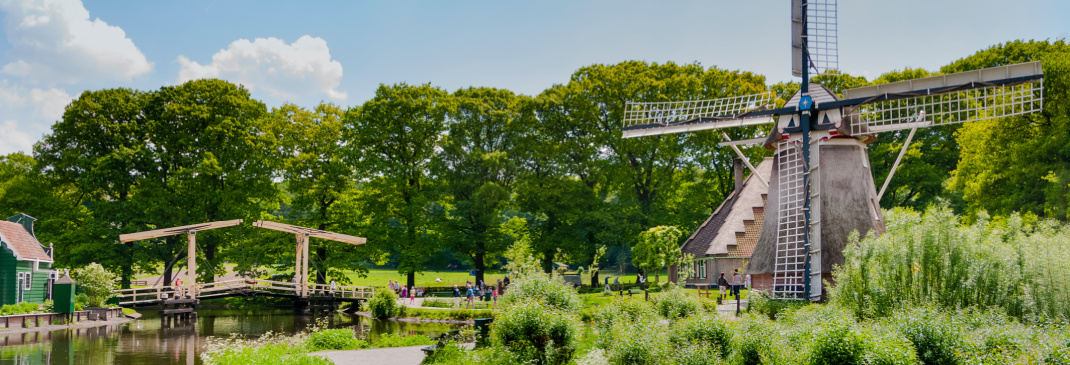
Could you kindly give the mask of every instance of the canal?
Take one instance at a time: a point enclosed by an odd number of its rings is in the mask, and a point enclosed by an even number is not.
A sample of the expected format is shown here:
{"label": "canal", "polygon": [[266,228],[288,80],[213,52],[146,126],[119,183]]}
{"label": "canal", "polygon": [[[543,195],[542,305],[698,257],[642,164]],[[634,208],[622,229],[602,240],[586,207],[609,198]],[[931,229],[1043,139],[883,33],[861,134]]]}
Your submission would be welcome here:
{"label": "canal", "polygon": [[[317,320],[312,315],[295,315],[289,309],[262,309],[250,310],[200,309],[196,320],[184,325],[165,327],[156,311],[142,311],[143,318],[118,325],[5,335],[0,336],[0,358],[0,364],[120,364],[127,365],[202,364],[199,355],[208,337],[228,337],[234,335],[256,338],[268,332],[290,335],[305,329]],[[436,323],[411,323],[375,320],[342,313],[328,314],[329,328],[352,328],[357,336],[373,343],[384,333],[433,336],[461,327],[457,325]]]}

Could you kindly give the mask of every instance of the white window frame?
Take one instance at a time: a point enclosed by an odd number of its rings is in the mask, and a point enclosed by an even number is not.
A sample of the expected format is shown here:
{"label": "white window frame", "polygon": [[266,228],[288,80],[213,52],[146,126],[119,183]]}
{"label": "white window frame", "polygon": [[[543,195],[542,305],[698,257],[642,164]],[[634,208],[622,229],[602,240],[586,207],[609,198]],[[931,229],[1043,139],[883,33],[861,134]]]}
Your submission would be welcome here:
{"label": "white window frame", "polygon": [[29,272],[25,273],[25,280],[23,288],[25,290],[31,290],[32,288],[32,272]]}

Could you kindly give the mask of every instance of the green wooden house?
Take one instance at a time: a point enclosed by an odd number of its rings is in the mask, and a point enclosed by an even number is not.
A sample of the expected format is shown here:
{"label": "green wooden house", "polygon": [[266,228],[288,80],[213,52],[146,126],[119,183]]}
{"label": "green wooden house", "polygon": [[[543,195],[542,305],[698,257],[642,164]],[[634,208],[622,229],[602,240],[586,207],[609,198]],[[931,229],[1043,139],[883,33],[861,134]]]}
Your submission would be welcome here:
{"label": "green wooden house", "polygon": [[51,299],[51,285],[56,276],[56,272],[52,268],[53,260],[52,249],[44,247],[35,237],[33,231],[33,223],[36,219],[21,213],[0,222],[0,305],[14,304],[20,302],[42,303],[47,299]]}

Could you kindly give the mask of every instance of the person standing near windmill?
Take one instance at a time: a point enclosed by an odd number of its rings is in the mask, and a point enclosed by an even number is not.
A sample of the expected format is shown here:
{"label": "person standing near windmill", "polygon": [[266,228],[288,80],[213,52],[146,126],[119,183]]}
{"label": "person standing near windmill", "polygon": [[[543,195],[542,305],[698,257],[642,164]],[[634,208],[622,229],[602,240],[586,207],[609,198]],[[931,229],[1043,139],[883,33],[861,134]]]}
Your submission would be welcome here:
{"label": "person standing near windmill", "polygon": [[725,273],[723,272],[722,272],[718,280],[719,295],[718,299],[720,300],[725,297],[725,293],[729,283],[725,277]]}
{"label": "person standing near windmill", "polygon": [[732,293],[736,298],[738,303],[739,298],[741,286],[743,285],[743,276],[739,273],[739,269],[735,269],[734,271],[732,285]]}

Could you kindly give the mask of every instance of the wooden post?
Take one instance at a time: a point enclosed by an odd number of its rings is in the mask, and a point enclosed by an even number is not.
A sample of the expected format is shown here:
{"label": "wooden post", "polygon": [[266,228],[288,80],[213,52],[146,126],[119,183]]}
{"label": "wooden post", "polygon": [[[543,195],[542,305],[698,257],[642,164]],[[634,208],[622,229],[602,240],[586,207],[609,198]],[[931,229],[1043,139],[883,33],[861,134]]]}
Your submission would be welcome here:
{"label": "wooden post", "polygon": [[302,257],[303,253],[302,234],[300,233],[295,233],[296,241],[295,272],[294,289],[294,293],[298,295],[303,296],[302,292],[300,288],[300,283],[304,282],[304,270],[302,270],[302,265],[303,261]]}
{"label": "wooden post", "polygon": [[302,297],[308,297],[308,286],[307,273],[309,270],[308,264],[309,260],[309,238],[307,233],[302,234],[303,254],[302,256],[304,273],[305,273],[306,279],[304,283],[302,283]]}
{"label": "wooden post", "polygon": [[196,249],[195,236],[196,232],[191,229],[188,233],[188,257],[187,268],[188,284],[187,295],[191,298],[195,298],[196,296],[195,290],[197,274],[196,273]]}

